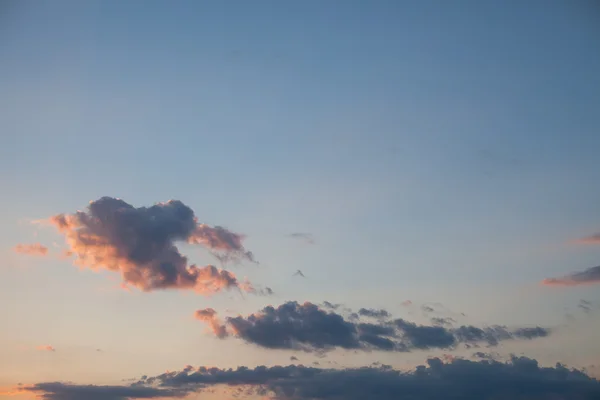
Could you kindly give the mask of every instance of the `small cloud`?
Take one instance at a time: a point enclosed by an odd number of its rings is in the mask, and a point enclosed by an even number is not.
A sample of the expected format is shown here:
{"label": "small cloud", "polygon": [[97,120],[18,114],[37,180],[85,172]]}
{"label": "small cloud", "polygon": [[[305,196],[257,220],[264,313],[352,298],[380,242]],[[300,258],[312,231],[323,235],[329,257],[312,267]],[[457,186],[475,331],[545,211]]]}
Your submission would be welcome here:
{"label": "small cloud", "polygon": [[309,233],[303,233],[299,232],[297,233],[293,233],[287,236],[297,239],[302,240],[309,244],[315,244],[315,241],[313,235]]}
{"label": "small cloud", "polygon": [[414,303],[410,300],[406,300],[402,302],[401,305],[407,307],[412,305]]}
{"label": "small cloud", "polygon": [[290,359],[290,361],[298,361],[298,358],[295,356],[291,356]]}
{"label": "small cloud", "polygon": [[434,308],[431,307],[426,305],[422,305],[421,308],[421,310],[425,313],[431,313],[435,311]]}
{"label": "small cloud", "polygon": [[16,253],[35,256],[46,256],[48,253],[48,247],[44,246],[39,243],[35,243],[31,244],[17,244],[13,249]]}
{"label": "small cloud", "polygon": [[103,352],[103,350],[98,348],[97,350],[96,348],[96,352]]}
{"label": "small cloud", "polygon": [[292,275],[294,276],[298,276],[304,278],[305,278],[305,277],[304,273],[300,270],[299,269]]}
{"label": "small cloud", "polygon": [[580,272],[576,272],[559,278],[549,278],[542,281],[542,285],[555,286],[573,286],[589,284],[600,284],[600,266],[596,266]]}
{"label": "small cloud", "polygon": [[596,245],[600,245],[600,233],[594,233],[596,234],[589,235],[589,236],[574,240],[573,243],[577,244]]}
{"label": "small cloud", "polygon": [[176,244],[180,242],[203,246],[213,254],[221,255],[228,260],[248,260],[254,262],[254,257],[242,244],[244,236],[230,231],[220,226],[209,226],[199,222],[193,210],[179,200],[172,200],[147,207],[135,207],[118,198],[104,197],[89,203],[86,211],[77,211],[72,214],[58,214],[47,220],[66,238],[68,254],[75,256],[75,265],[96,270],[107,270],[120,273],[125,285],[137,288],[145,292],[168,289],[193,290],[200,294],[209,295],[234,287],[240,290],[251,289],[251,285],[242,285],[231,272],[210,265],[199,267],[191,263],[180,252]]}
{"label": "small cloud", "polygon": [[586,300],[581,299],[577,306],[586,313],[590,313],[591,311],[592,303]]}
{"label": "small cloud", "polygon": [[37,347],[37,350],[42,351],[44,351],[55,352],[56,350],[53,346],[49,345],[41,345]]}

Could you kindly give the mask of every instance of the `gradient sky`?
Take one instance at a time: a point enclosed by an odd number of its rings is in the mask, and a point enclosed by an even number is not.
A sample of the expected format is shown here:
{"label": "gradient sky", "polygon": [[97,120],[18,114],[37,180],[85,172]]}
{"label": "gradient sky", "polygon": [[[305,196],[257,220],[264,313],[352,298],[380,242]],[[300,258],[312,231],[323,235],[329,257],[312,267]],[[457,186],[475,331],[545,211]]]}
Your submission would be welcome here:
{"label": "gradient sky", "polygon": [[[278,305],[288,300],[342,303],[351,308],[379,307],[416,322],[427,322],[420,305],[441,302],[446,313],[472,324],[540,325],[557,328],[549,338],[499,346],[499,354],[523,353],[549,365],[559,361],[574,367],[600,366],[598,286],[547,287],[540,281],[600,265],[600,246],[571,243],[600,231],[600,30],[598,8],[585,1],[304,1],[25,1],[3,2],[0,9],[0,169],[4,207],[0,207],[0,361],[0,387],[23,383],[64,380],[83,383],[119,383],[122,379],[182,368],[185,364],[227,366],[287,363],[294,352],[261,349],[241,342],[216,340],[192,315],[196,309],[211,307],[223,314],[252,313],[269,304]],[[15,244],[42,242],[54,254],[64,247],[64,239],[52,229],[30,223],[60,213],[70,213],[103,196],[118,197],[137,207],[178,198],[193,209],[200,221],[248,235],[244,243],[260,263],[228,267],[232,272],[276,292],[268,297],[225,292],[209,297],[169,290],[147,293],[122,291],[118,274],[80,269],[53,256],[37,257],[14,253]],[[436,352],[346,354],[338,350],[326,359],[352,367],[378,361],[409,369]],[[207,251],[183,244],[180,251],[200,265],[216,262]],[[592,312],[586,314],[576,307],[582,298],[592,303]],[[289,236],[294,233],[311,233],[315,244]],[[300,361],[309,364],[319,358],[300,353]],[[34,350],[41,345],[52,345],[56,352]],[[292,275],[300,268],[306,279]],[[413,308],[400,304],[411,299]]]}

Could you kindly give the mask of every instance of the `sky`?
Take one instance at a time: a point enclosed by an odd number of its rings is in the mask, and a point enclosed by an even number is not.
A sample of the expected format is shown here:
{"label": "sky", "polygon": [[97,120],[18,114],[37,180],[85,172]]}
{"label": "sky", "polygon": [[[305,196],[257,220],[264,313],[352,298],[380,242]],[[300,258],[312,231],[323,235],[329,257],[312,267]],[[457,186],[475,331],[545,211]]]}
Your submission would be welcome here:
{"label": "sky", "polygon": [[[600,394],[600,308],[600,134],[600,9],[592,2],[541,1],[273,1],[5,1],[0,3],[0,171],[4,206],[0,210],[0,398],[67,400],[121,400],[143,398],[266,398],[304,400],[439,398],[436,387],[459,398],[593,399]],[[508,393],[504,382],[521,374],[532,381]]]}

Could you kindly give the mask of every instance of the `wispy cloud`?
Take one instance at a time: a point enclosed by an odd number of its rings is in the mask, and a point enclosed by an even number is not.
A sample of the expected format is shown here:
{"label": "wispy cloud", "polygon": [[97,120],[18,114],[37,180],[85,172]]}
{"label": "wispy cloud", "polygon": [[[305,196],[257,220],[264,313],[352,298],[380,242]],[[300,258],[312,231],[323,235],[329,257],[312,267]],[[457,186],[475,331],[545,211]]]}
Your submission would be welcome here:
{"label": "wispy cloud", "polygon": [[452,357],[431,358],[410,372],[398,371],[385,364],[359,368],[331,369],[298,365],[228,369],[188,366],[183,369],[149,377],[145,376],[131,384],[119,386],[81,385],[57,382],[18,386],[12,392],[33,393],[48,400],[66,400],[83,399],[112,400],[161,398],[181,398],[193,393],[212,392],[219,386],[239,389],[250,395],[255,395],[277,399],[316,400],[347,399],[400,400],[417,399],[421,400],[454,399],[513,399],[517,398],[538,399],[591,399],[600,398],[600,382],[590,377],[583,371],[568,368],[559,364],[553,367],[541,367],[535,359],[513,356],[509,361],[503,362],[487,359],[475,361]]}
{"label": "wispy cloud", "polygon": [[311,233],[307,233],[297,232],[298,233],[293,233],[289,235],[288,236],[295,239],[301,240],[309,244],[314,244],[316,243],[314,237]]}
{"label": "wispy cloud", "polygon": [[53,346],[49,345],[41,345],[37,347],[37,350],[44,351],[55,352],[56,350]]}
{"label": "wispy cloud", "polygon": [[577,239],[573,241],[572,242],[576,244],[585,244],[596,245],[600,245],[600,233],[596,233],[582,238]]}
{"label": "wispy cloud", "polygon": [[39,243],[35,243],[31,244],[17,244],[13,249],[16,253],[28,255],[39,256],[46,256],[48,253],[48,248]]}
{"label": "wispy cloud", "polygon": [[600,266],[596,266],[580,272],[576,272],[562,277],[556,278],[549,278],[542,281],[542,284],[546,285],[555,286],[573,286],[589,284],[600,284]]}
{"label": "wispy cloud", "polygon": [[[526,340],[548,336],[551,332],[549,328],[535,327],[523,327],[512,329],[497,325],[482,328],[466,325],[457,327],[434,325],[418,325],[400,318],[394,318],[386,310],[371,310],[363,308],[357,313],[352,313],[353,317],[348,319],[333,311],[327,311],[311,303],[287,302],[277,307],[267,306],[260,311],[246,316],[228,317],[223,323],[217,319],[214,310],[201,310],[202,320],[209,323],[216,335],[221,338],[232,336],[261,347],[272,349],[289,349],[310,352],[323,352],[336,348],[351,350],[411,351],[436,348],[451,349],[462,343],[471,346],[485,345],[494,346],[505,340]],[[377,323],[360,321],[360,316],[364,316],[377,318]],[[446,320],[448,326],[451,320]]]}
{"label": "wispy cloud", "polygon": [[243,236],[229,231],[222,227],[212,227],[199,223],[192,209],[176,199],[148,207],[134,207],[123,200],[109,197],[104,197],[90,203],[86,212],[78,211],[73,214],[61,214],[51,217],[49,221],[66,237],[68,252],[76,257],[75,263],[82,267],[120,272],[124,284],[133,286],[145,291],[164,289],[178,289],[193,290],[202,294],[212,294],[228,288],[236,288],[252,291],[252,287],[247,284],[242,285],[232,273],[215,267],[211,265],[200,267],[189,263],[187,258],[180,253],[175,243],[179,241],[203,245],[210,250],[234,259],[254,260],[252,253],[246,250],[242,244]]}
{"label": "wispy cloud", "polygon": [[298,276],[304,278],[305,278],[305,277],[304,273],[300,270],[299,269],[292,275],[294,276]]}

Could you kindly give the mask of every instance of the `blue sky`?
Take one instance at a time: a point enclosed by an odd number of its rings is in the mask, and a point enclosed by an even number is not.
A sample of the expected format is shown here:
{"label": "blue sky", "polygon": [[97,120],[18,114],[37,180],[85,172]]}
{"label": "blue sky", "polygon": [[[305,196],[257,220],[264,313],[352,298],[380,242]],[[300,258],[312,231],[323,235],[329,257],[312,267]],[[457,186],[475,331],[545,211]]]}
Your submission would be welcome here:
{"label": "blue sky", "polygon": [[[584,2],[400,1],[208,2],[123,1],[17,1],[4,8],[0,33],[0,169],[5,205],[1,210],[0,318],[11,328],[0,332],[0,357],[14,363],[0,368],[0,386],[48,380],[107,382],[199,363],[223,366],[286,362],[290,355],[210,338],[191,316],[196,308],[230,309],[244,314],[289,300],[343,303],[350,307],[379,307],[407,315],[400,302],[439,302],[453,311],[466,313],[470,322],[559,326],[582,298],[599,304],[598,287],[540,288],[539,281],[599,265],[600,247],[573,245],[567,242],[598,232],[600,121],[600,34],[593,12]],[[26,222],[80,209],[102,196],[119,197],[137,207],[177,198],[193,208],[200,221],[246,234],[245,247],[253,251],[260,264],[231,267],[233,272],[276,291],[272,298],[222,293],[208,298],[178,292],[128,293],[115,289],[119,275],[79,270],[65,260],[26,257],[11,250],[18,243],[41,242],[50,247],[64,241],[52,230]],[[528,343],[530,354],[545,362],[565,361],[577,367],[600,362],[591,332],[600,326],[593,313],[570,322],[558,336]],[[181,251],[201,266],[214,261],[206,251],[182,244]],[[399,366],[422,362],[427,353],[402,356],[385,354],[380,358]],[[58,351],[46,355],[21,349],[51,343]],[[315,245],[287,237],[294,232],[312,233]],[[374,354],[353,356],[350,364],[379,358]],[[74,367],[90,357],[97,359],[88,367]],[[300,268],[308,279],[291,277]],[[518,349],[509,344],[501,349],[507,354]],[[235,347],[236,360],[224,353]],[[568,350],[549,352],[559,344]],[[425,321],[417,310],[411,318]]]}

